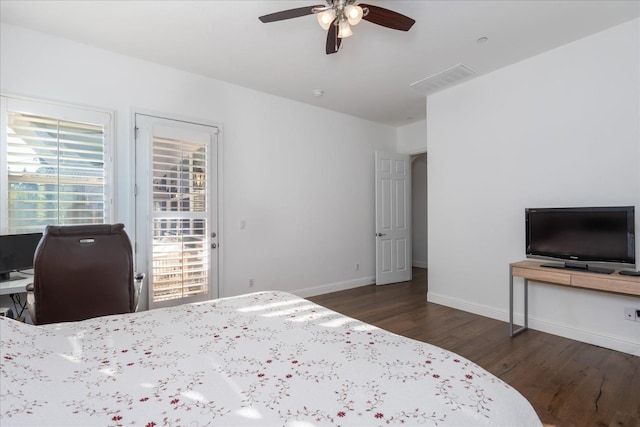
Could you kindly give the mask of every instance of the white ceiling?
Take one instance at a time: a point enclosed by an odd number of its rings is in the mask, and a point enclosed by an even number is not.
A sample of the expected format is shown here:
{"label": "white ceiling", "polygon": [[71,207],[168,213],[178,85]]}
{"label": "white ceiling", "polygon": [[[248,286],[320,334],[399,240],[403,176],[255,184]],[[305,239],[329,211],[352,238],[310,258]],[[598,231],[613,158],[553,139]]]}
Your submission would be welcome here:
{"label": "white ceiling", "polygon": [[[354,27],[354,36],[344,40],[340,52],[327,56],[324,51],[326,35],[312,15],[268,24],[260,23],[258,16],[282,10],[323,3],[323,0],[255,1],[242,0],[226,1],[26,1],[0,0],[0,19],[4,22],[32,29],[295,100],[393,126],[400,126],[426,118],[425,94],[408,86],[412,83],[460,63],[474,70],[481,75],[640,16],[640,1],[503,1],[418,1],[365,1],[412,17],[417,22],[409,32],[394,31],[365,21]],[[325,92],[319,99],[313,95],[315,88]],[[488,37],[488,43],[476,43],[479,37]]]}

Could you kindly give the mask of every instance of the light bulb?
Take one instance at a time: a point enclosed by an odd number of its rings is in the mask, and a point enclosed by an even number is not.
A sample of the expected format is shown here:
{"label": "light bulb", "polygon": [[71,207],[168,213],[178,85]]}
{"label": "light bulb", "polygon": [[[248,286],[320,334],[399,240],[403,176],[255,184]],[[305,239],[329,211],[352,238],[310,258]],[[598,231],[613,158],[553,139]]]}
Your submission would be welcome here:
{"label": "light bulb", "polygon": [[347,18],[350,25],[357,25],[361,20],[363,16],[363,9],[359,6],[353,5],[349,5],[345,7],[345,14]]}
{"label": "light bulb", "polygon": [[335,18],[335,12],[332,8],[328,10],[320,13],[318,13],[317,17],[319,25],[325,30],[328,30],[330,27]]}
{"label": "light bulb", "polygon": [[339,24],[339,27],[338,38],[346,38],[352,36],[353,34],[348,21],[346,20],[341,20]]}

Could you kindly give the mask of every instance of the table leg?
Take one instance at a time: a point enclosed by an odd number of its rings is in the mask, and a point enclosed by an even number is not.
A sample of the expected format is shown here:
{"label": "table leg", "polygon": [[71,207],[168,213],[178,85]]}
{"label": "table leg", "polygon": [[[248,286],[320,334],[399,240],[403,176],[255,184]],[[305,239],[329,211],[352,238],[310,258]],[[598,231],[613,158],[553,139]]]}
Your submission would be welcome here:
{"label": "table leg", "polygon": [[514,323],[513,319],[514,315],[513,290],[513,273],[512,266],[510,266],[509,298],[509,333],[511,338],[527,330],[528,328],[528,279],[524,278],[524,325],[518,329],[514,330]]}

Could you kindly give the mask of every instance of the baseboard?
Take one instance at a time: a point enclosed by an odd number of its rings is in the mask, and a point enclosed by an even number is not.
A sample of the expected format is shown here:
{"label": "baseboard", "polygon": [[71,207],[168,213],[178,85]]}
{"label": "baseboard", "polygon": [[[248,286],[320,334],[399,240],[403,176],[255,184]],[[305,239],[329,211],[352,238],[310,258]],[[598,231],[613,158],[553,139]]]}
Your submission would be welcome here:
{"label": "baseboard", "polygon": [[328,284],[295,290],[290,292],[298,296],[303,298],[350,289],[368,285],[375,283],[375,277],[364,277],[352,280]]}
{"label": "baseboard", "polygon": [[[614,336],[595,333],[570,326],[529,316],[528,328],[551,334],[626,353],[640,357],[640,344],[626,339]],[[509,312],[493,307],[469,302],[464,300],[430,292],[427,293],[427,300],[430,302],[465,311],[505,322],[509,322]],[[514,322],[518,325],[522,325],[524,320],[523,314],[519,313],[514,313]],[[508,324],[505,328],[505,334],[508,334]]]}
{"label": "baseboard", "polygon": [[414,260],[412,262],[412,266],[415,267],[427,269],[428,268],[428,264],[424,261]]}
{"label": "baseboard", "polygon": [[427,296],[427,301],[479,315],[502,321],[508,322],[509,318],[508,312],[504,312],[493,307],[469,302],[465,300],[458,299],[428,291]]}

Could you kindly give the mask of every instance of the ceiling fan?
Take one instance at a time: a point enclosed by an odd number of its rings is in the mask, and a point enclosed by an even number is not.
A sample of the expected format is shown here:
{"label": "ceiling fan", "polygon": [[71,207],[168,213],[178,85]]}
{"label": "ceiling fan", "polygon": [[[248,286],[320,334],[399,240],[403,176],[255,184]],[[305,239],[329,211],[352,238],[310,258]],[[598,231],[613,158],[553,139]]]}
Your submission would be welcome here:
{"label": "ceiling fan", "polygon": [[327,5],[315,5],[286,10],[258,17],[262,23],[266,23],[295,18],[307,15],[316,14],[319,23],[322,28],[328,31],[326,43],[326,54],[336,53],[340,47],[342,39],[352,35],[351,26],[356,25],[363,19],[378,25],[397,30],[408,31],[416,21],[399,13],[377,6],[362,3],[358,5],[355,4],[356,0],[326,0]]}

